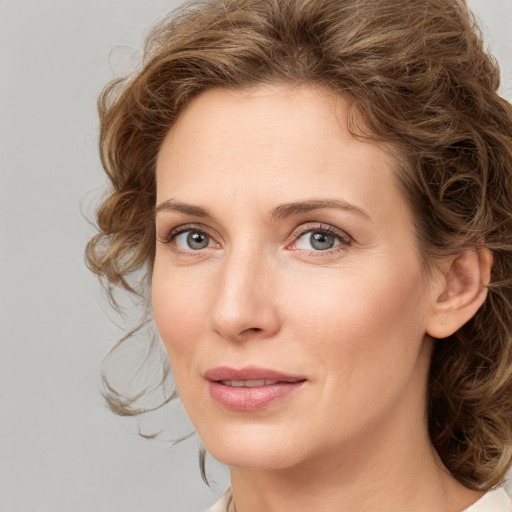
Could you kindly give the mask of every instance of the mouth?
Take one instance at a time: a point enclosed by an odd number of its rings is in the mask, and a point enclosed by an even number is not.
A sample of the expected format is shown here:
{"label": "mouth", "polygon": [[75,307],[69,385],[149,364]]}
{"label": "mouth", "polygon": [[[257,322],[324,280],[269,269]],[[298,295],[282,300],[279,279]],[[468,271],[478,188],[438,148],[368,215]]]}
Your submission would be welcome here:
{"label": "mouth", "polygon": [[301,376],[295,376],[273,370],[253,367],[247,367],[240,370],[224,367],[210,369],[203,376],[208,382],[210,396],[214,402],[229,410],[250,412],[263,409],[276,402],[284,400],[292,395],[303,386],[307,379]]}
{"label": "mouth", "polygon": [[226,386],[235,387],[243,387],[252,388],[272,385],[277,384],[281,381],[276,380],[263,379],[259,380],[241,380],[237,381],[233,380],[227,380],[217,381]]}

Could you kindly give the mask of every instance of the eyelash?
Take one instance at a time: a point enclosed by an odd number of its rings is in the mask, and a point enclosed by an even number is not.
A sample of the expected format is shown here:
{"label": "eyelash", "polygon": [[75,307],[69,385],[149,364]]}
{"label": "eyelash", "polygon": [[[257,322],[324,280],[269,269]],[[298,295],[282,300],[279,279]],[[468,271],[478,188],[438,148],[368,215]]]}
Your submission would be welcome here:
{"label": "eyelash", "polygon": [[[308,224],[305,229],[301,229],[293,232],[286,243],[287,246],[293,242],[297,242],[300,238],[309,233],[318,233],[335,237],[340,243],[332,248],[324,250],[313,250],[297,249],[311,256],[321,257],[323,255],[332,255],[344,250],[353,243],[353,239],[345,232],[337,229],[332,226],[319,223],[314,225]],[[194,232],[206,235],[213,240],[214,238],[206,228],[193,225],[183,225],[170,231],[163,239],[157,240],[161,243],[167,245],[172,243],[179,235],[189,232]],[[197,256],[201,256],[202,249],[194,250],[183,250],[175,246],[174,250],[178,255]]]}

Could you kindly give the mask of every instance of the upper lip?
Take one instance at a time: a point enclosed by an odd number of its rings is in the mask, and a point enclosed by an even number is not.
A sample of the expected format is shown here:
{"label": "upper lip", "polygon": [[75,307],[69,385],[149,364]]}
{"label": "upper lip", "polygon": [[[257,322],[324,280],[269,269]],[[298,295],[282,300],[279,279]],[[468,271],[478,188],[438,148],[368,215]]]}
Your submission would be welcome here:
{"label": "upper lip", "polygon": [[282,382],[297,382],[307,380],[302,376],[292,375],[280,371],[252,366],[249,366],[244,368],[238,369],[227,367],[217,367],[207,370],[204,374],[204,378],[209,381],[238,381],[261,380],[274,380]]}

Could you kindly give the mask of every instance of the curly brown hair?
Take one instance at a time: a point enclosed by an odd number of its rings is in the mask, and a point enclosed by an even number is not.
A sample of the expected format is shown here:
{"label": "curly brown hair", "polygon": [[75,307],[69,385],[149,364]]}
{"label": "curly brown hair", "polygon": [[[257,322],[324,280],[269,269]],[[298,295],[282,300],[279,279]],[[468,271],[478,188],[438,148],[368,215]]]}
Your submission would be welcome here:
{"label": "curly brown hair", "polygon": [[[106,86],[99,99],[101,159],[112,186],[97,212],[98,234],[88,243],[86,256],[89,267],[107,283],[110,295],[117,286],[142,295],[148,279],[135,285],[129,277],[142,269],[150,278],[154,255],[155,162],[161,143],[178,116],[195,96],[212,87],[246,88],[265,83],[319,84],[353,100],[352,131],[356,136],[385,142],[395,149],[401,185],[414,213],[418,240],[426,267],[439,257],[485,246],[493,252],[494,261],[487,300],[474,317],[453,335],[435,345],[429,380],[427,412],[431,439],[448,470],[469,488],[487,489],[501,482],[512,460],[512,106],[497,94],[500,72],[494,58],[485,51],[481,33],[464,0],[209,0],[192,2],[172,13],[152,30],[146,41],[141,69]],[[107,388],[107,402],[119,414],[138,414],[133,398],[125,398],[111,386]]]}

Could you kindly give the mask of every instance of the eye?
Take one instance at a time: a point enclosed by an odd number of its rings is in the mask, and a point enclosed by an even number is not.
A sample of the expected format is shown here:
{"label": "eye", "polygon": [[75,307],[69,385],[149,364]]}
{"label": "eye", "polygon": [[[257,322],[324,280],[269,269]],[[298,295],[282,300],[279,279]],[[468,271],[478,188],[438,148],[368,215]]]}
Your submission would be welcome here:
{"label": "eye", "polygon": [[291,250],[302,250],[312,252],[319,252],[328,251],[332,249],[342,249],[349,245],[351,241],[350,237],[346,234],[338,230],[331,226],[316,226],[301,232],[297,237],[290,248]]}
{"label": "eye", "polygon": [[202,250],[220,247],[213,237],[206,230],[189,224],[176,227],[163,236],[157,238],[158,242],[165,245],[170,245],[174,252],[185,255],[198,254],[200,254]]}
{"label": "eye", "polygon": [[181,249],[190,250],[200,250],[206,248],[210,245],[211,241],[210,236],[203,232],[195,230],[191,230],[180,233],[174,238],[176,245]]}
{"label": "eye", "polygon": [[324,232],[320,231],[314,231],[303,234],[297,241],[295,245],[295,249],[311,250],[311,248],[318,251],[322,251],[330,249],[340,244],[340,240],[336,236],[328,234]]}

